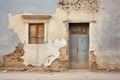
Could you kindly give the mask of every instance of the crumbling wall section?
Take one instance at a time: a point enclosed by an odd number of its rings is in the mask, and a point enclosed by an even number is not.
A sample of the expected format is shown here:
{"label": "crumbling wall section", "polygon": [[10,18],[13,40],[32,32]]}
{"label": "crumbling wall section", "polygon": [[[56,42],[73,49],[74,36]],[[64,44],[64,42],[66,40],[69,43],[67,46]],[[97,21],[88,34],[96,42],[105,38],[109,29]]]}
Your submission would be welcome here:
{"label": "crumbling wall section", "polygon": [[[61,10],[57,10],[57,12],[53,15],[51,15],[52,17],[49,21],[45,23],[45,28],[46,26],[45,30],[46,34],[45,36],[46,38],[46,42],[43,44],[29,44],[28,41],[28,32],[29,23],[24,22],[24,18],[23,20],[22,15],[28,15],[26,14],[31,15],[29,14],[33,15],[31,13],[17,14],[15,15],[11,14],[7,15],[9,16],[9,28],[15,29],[14,30],[17,34],[20,40],[20,42],[23,42],[24,44],[24,49],[26,54],[24,54],[23,58],[25,66],[26,65],[27,65],[31,64],[35,66],[44,66],[42,65],[46,66],[46,67],[51,65],[54,60],[60,56],[59,48],[60,50],[60,48],[65,46],[67,43],[65,37],[66,32],[66,28],[64,26],[63,19],[66,20],[66,14],[64,10],[60,9]],[[60,17],[63,16],[65,17]],[[17,19],[18,21],[15,20]],[[40,15],[39,13],[38,15]],[[59,30],[58,28],[59,26]],[[64,13],[61,13],[62,12]]]}
{"label": "crumbling wall section", "polygon": [[90,51],[89,56],[89,69],[92,71],[97,71],[98,69],[97,57],[96,56],[94,52],[95,51]]}
{"label": "crumbling wall section", "polygon": [[17,67],[24,66],[23,62],[25,61],[21,58],[24,54],[24,48],[23,50],[24,45],[22,43],[18,43],[18,46],[16,46],[16,50],[13,50],[15,51],[11,53],[3,56],[4,64],[4,66],[11,67]]}
{"label": "crumbling wall section", "polygon": [[64,10],[69,11],[75,10],[83,12],[91,13],[95,13],[98,12],[100,5],[100,0],[61,0],[63,1],[60,0],[59,2],[59,6],[60,4]]}
{"label": "crumbling wall section", "polygon": [[[14,30],[17,34],[20,40],[20,42],[25,42],[24,47],[25,53],[27,53],[23,56],[24,64],[27,65],[31,64],[33,65],[37,65],[42,66],[40,65],[49,66],[52,67],[50,68],[57,71],[62,70],[67,70],[68,66],[68,58],[69,52],[67,52],[69,49],[69,47],[67,47],[69,43],[69,25],[67,25],[67,21],[71,20],[74,21],[86,22],[93,21],[95,15],[93,15],[89,14],[89,11],[86,15],[87,8],[85,7],[86,8],[81,11],[85,12],[83,11],[86,10],[85,13],[81,13],[79,7],[77,7],[77,10],[74,7],[68,15],[67,12],[63,7],[65,7],[65,5],[61,5],[63,6],[62,8],[60,7],[57,8],[55,13],[52,16],[47,25],[47,42],[43,44],[35,45],[37,44],[28,44],[27,38],[28,32],[28,24],[27,27],[25,22],[24,24],[24,21],[21,16],[22,14],[18,14],[14,15],[10,14],[8,15],[9,17],[9,28],[13,28]],[[84,4],[84,0],[83,0],[83,4],[81,1],[80,3],[81,5]],[[70,8],[71,5],[68,4]],[[66,21],[66,23],[63,22]],[[74,10],[75,10],[77,11],[73,11]],[[69,1],[68,3],[70,3]],[[17,22],[16,20],[17,18]],[[81,9],[81,6],[80,7]],[[81,17],[78,17],[79,16]]]}
{"label": "crumbling wall section", "polygon": [[50,67],[51,70],[56,71],[63,71],[68,70],[69,63],[68,65],[69,61],[68,60],[67,48],[68,50],[67,46],[60,48],[59,53],[60,51],[60,55],[59,58],[58,58],[54,61],[53,62]]}
{"label": "crumbling wall section", "polygon": [[[66,40],[68,43],[69,39],[69,34],[66,34],[66,26],[63,22],[65,22],[65,21],[69,23],[71,21],[76,23],[77,22],[81,23],[85,22],[90,23],[90,51],[93,49],[97,50],[96,51],[96,55],[93,54],[93,52],[90,52],[90,57],[91,55],[90,62],[90,66],[92,69],[96,68],[97,70],[97,63],[99,69],[107,69],[111,68],[112,69],[116,69],[120,68],[120,64],[119,59],[120,59],[119,54],[120,51],[119,46],[120,48],[119,42],[120,38],[119,34],[120,30],[119,25],[120,25],[119,20],[119,0],[111,0],[107,1],[105,0],[101,0],[102,4],[102,6],[100,9],[100,0],[63,0],[63,2],[60,2],[59,5],[60,7],[57,8],[55,14],[53,14],[47,26],[48,28],[47,35],[48,33],[48,40],[45,44],[37,45],[30,45],[27,43],[25,43],[25,52],[28,53],[24,55],[24,63],[27,64],[34,64],[34,65],[38,64],[40,65],[44,63],[48,65],[49,64],[51,65],[51,68],[57,67],[58,68],[57,70],[61,69],[61,66],[64,61],[67,67],[67,62],[66,60],[61,60],[61,58],[59,57],[66,56],[66,54],[64,55],[61,53],[65,53],[60,50],[60,49],[66,45]],[[20,42],[27,42],[26,35],[28,35],[26,27],[24,21],[21,17],[21,14],[11,15],[10,13],[9,18],[9,28],[13,28],[14,30],[17,34],[20,40]],[[46,58],[53,54],[56,56],[47,60],[48,62],[50,59],[50,63],[47,63],[46,63]],[[62,44],[60,39],[63,39],[64,45],[60,46]],[[59,64],[59,66],[54,65],[56,64]],[[93,13],[97,13],[97,17],[96,14]],[[67,28],[68,31],[69,29],[70,28]],[[114,36],[112,36],[113,34],[114,32]],[[68,27],[69,27],[69,25],[67,26]],[[100,10],[100,14],[99,12]],[[97,58],[97,62],[96,60]]]}

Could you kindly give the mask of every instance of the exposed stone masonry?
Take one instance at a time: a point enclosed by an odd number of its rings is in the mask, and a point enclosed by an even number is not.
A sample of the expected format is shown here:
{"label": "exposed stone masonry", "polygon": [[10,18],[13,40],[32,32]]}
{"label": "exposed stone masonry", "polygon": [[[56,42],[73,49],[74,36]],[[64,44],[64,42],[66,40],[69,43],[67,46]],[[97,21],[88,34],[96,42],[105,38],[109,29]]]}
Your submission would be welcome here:
{"label": "exposed stone masonry", "polygon": [[100,0],[61,0],[59,3],[59,5],[62,5],[63,9],[67,10],[65,11],[78,10],[84,12],[91,13],[95,12],[93,13],[98,12],[100,4]]}
{"label": "exposed stone masonry", "polygon": [[94,52],[95,51],[90,51],[89,58],[89,67],[91,71],[97,71],[98,69],[98,65],[96,61],[96,56]]}
{"label": "exposed stone masonry", "polygon": [[19,43],[18,46],[17,46],[15,51],[14,52],[3,56],[4,62],[4,66],[15,67],[17,67],[24,66],[23,61],[23,59],[21,58],[24,54],[23,45],[22,43]]}
{"label": "exposed stone masonry", "polygon": [[51,70],[56,71],[63,71],[68,70],[68,60],[66,52],[67,47],[62,47],[62,49],[61,47],[59,51],[60,53],[59,59],[58,57],[55,61],[54,61],[50,67]]}

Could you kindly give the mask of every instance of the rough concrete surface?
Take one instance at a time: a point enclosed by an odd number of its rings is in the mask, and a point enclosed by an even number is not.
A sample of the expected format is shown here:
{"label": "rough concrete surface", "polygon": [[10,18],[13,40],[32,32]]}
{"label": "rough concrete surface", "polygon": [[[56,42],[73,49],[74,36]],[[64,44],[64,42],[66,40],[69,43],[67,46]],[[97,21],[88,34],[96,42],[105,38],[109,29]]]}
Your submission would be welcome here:
{"label": "rough concrete surface", "polygon": [[81,70],[83,71],[79,70],[71,70],[67,72],[55,73],[27,73],[19,72],[5,73],[0,73],[0,80],[120,80],[120,73],[114,72],[89,72],[86,70]]}

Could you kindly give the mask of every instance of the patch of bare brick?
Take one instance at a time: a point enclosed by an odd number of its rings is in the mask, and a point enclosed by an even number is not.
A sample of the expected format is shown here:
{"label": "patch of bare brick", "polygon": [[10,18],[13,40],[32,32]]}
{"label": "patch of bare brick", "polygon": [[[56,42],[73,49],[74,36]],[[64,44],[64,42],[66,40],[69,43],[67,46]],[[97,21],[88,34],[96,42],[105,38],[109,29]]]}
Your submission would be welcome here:
{"label": "patch of bare brick", "polygon": [[[100,5],[100,0],[66,0],[68,1],[64,0],[61,2],[59,2],[59,6],[60,4],[63,8],[63,9],[67,11],[76,10],[89,13],[93,13],[94,11],[94,13],[97,12],[98,12]],[[61,1],[62,0],[60,0],[60,1]]]}
{"label": "patch of bare brick", "polygon": [[98,69],[98,65],[96,61],[96,54],[95,56],[94,51],[90,51],[89,60],[89,67],[91,71],[97,71]]}
{"label": "patch of bare brick", "polygon": [[54,71],[64,71],[68,70],[68,61],[66,55],[67,57],[66,51],[67,47],[62,47],[59,52],[60,52],[60,54],[59,58],[58,58],[51,64],[50,69]]}
{"label": "patch of bare brick", "polygon": [[22,43],[19,43],[17,47],[16,45],[16,50],[13,52],[9,54],[3,56],[4,64],[4,66],[9,67],[19,67],[24,66],[23,61],[23,59],[21,58],[24,54],[24,51],[23,47],[24,47]]}

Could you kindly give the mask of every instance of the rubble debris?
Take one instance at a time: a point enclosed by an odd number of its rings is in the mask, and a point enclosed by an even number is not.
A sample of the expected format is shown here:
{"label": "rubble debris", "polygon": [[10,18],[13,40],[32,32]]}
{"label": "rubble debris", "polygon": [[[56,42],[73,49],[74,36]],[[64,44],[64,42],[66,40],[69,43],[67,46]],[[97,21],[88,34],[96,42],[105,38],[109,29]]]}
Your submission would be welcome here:
{"label": "rubble debris", "polygon": [[15,51],[9,54],[3,56],[4,66],[15,67],[19,67],[17,66],[21,67],[19,66],[24,66],[23,61],[23,59],[21,58],[24,54],[24,50],[23,47],[24,47],[22,43],[18,43],[18,46],[17,46]]}
{"label": "rubble debris", "polygon": [[29,64],[31,65],[28,65],[26,66],[27,70],[25,71],[30,72],[47,72],[48,70],[48,68],[44,66],[36,66]]}
{"label": "rubble debris", "polygon": [[26,72],[49,72],[49,68],[42,66],[26,66],[18,67],[14,66],[16,67],[10,66],[12,67],[8,66],[10,67],[6,66],[5,67],[1,67],[0,70],[0,72],[21,72],[19,71]]}
{"label": "rubble debris", "polygon": [[50,69],[50,70],[57,71],[63,71],[68,70],[68,60],[66,52],[67,47],[62,47],[59,52],[60,52],[60,54],[59,58],[58,58],[51,64]]}
{"label": "rubble debris", "polygon": [[68,54],[66,54],[66,50],[67,48],[66,47],[62,47],[60,50],[60,54],[61,53],[59,58],[58,58],[54,61],[50,67],[40,66],[35,66],[31,64],[30,64],[26,66],[23,64],[23,59],[21,58],[24,54],[23,44],[21,43],[19,43],[18,46],[17,46],[15,51],[14,52],[3,56],[4,60],[4,67],[3,65],[0,69],[0,71],[4,72],[5,71],[9,72],[10,71],[21,71],[25,72],[23,71],[28,72],[39,72],[37,71],[41,72],[45,72],[60,71],[64,71],[68,69],[68,61],[66,56],[64,56]]}
{"label": "rubble debris", "polygon": [[97,71],[98,69],[98,65],[96,61],[96,54],[95,56],[94,51],[90,51],[89,60],[89,67],[91,71]]}

